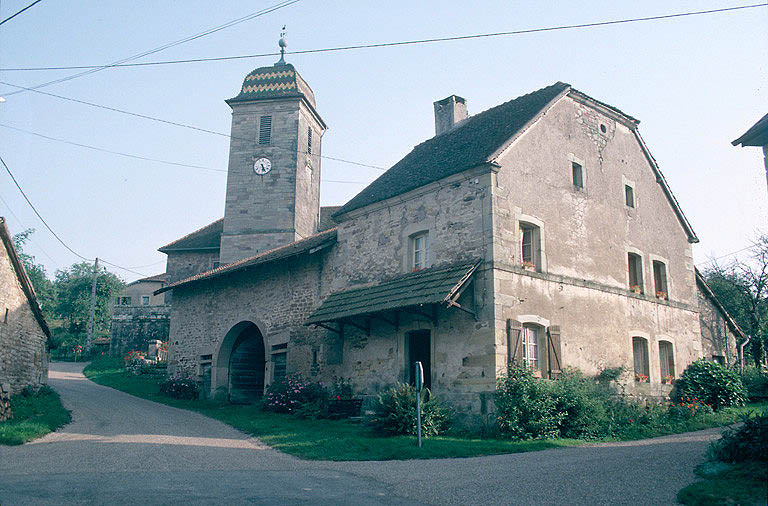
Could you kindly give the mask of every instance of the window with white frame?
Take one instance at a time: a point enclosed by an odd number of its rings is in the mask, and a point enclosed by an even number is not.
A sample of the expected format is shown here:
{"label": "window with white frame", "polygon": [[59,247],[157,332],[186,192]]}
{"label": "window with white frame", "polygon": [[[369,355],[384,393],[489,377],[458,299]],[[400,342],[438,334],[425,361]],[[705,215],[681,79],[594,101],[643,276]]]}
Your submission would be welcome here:
{"label": "window with white frame", "polygon": [[428,232],[421,232],[410,237],[411,249],[411,266],[413,272],[427,268],[429,265],[429,236]]}
{"label": "window with white frame", "polygon": [[649,381],[648,341],[642,337],[636,336],[632,338],[634,363],[635,381],[638,382],[645,383]]}
{"label": "window with white frame", "polygon": [[522,351],[522,357],[524,366],[535,370],[539,370],[539,347],[538,345],[541,329],[540,327],[533,325],[525,324],[523,326],[521,339]]}
{"label": "window with white frame", "polygon": [[668,382],[675,377],[675,372],[673,346],[671,342],[665,341],[659,341],[660,372],[662,381]]}
{"label": "window with white frame", "polygon": [[520,252],[521,264],[524,269],[532,271],[541,271],[541,237],[540,228],[533,224],[525,222],[520,222]]}

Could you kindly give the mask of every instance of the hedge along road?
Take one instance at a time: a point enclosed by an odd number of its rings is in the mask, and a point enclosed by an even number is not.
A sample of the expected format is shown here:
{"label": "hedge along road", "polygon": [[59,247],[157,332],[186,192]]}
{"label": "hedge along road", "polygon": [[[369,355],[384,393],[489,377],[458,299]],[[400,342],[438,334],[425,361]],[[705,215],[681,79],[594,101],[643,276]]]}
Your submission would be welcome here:
{"label": "hedge along road", "polygon": [[306,461],[272,450],[251,437],[206,416],[148,401],[93,383],[82,375],[83,364],[53,363],[50,369],[50,385],[60,393],[65,407],[72,410],[73,422],[55,433],[23,446],[0,447],[0,502],[4,504],[218,504],[552,504],[674,504],[677,491],[694,480],[693,468],[701,459],[709,441],[720,434],[718,429],[645,440],[476,458],[377,462],[334,462]]}

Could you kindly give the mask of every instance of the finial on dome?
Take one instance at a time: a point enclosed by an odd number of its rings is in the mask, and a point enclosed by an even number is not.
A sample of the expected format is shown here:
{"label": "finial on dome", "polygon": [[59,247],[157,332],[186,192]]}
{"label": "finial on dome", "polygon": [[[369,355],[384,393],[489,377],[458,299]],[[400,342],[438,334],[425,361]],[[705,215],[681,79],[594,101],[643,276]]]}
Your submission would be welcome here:
{"label": "finial on dome", "polygon": [[280,38],[278,44],[280,48],[281,57],[279,61],[274,65],[277,66],[286,65],[284,57],[285,49],[287,46],[287,42],[285,41],[285,37],[286,31],[285,33],[286,26],[284,25],[280,34]]}

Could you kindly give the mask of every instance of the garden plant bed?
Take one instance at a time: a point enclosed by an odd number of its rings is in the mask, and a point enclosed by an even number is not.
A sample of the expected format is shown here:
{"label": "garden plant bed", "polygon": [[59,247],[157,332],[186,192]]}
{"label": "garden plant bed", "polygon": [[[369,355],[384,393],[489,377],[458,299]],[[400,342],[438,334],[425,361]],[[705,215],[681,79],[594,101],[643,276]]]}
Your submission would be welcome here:
{"label": "garden plant bed", "polygon": [[70,413],[62,405],[58,394],[51,388],[44,386],[38,392],[27,391],[11,397],[11,407],[14,418],[0,423],[0,445],[19,445],[31,440],[39,438],[70,422],[71,418]]}
{"label": "garden plant bed", "polygon": [[[124,370],[121,358],[102,358],[91,363],[84,372],[87,377],[97,383],[146,399],[183,409],[192,410],[221,421],[255,437],[274,448],[298,457],[315,460],[394,460],[435,458],[467,457],[532,451],[594,443],[596,440],[548,439],[517,441],[503,439],[468,437],[461,435],[442,436],[425,439],[422,449],[416,447],[415,438],[407,436],[381,436],[374,433],[365,425],[347,420],[301,419],[292,415],[264,412],[259,406],[219,404],[210,401],[173,399],[159,394],[159,381],[146,375],[134,376]],[[722,411],[673,426],[657,427],[630,427],[620,439],[632,440],[721,426],[739,421],[745,413],[768,408],[768,402]]]}

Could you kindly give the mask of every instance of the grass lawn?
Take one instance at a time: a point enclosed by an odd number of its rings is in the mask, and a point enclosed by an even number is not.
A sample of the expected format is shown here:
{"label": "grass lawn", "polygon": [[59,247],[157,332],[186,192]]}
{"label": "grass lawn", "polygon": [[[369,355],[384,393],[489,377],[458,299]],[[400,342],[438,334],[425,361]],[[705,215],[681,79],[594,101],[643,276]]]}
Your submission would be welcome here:
{"label": "grass lawn", "polygon": [[757,463],[753,462],[733,465],[713,462],[708,462],[696,467],[696,474],[704,479],[686,487],[679,492],[677,498],[682,504],[694,506],[715,505],[729,505],[733,504],[746,505],[753,505],[766,504],[766,497],[768,497],[768,472],[764,463]]}
{"label": "grass lawn", "polygon": [[0,422],[0,445],[19,445],[23,443],[43,436],[70,422],[71,418],[70,413],[62,406],[58,394],[52,389],[46,386],[40,389],[36,394],[27,395],[23,394],[14,395],[11,399],[11,407],[14,418],[4,422]]}
{"label": "grass lawn", "polygon": [[[307,420],[288,415],[263,412],[257,406],[223,405],[207,401],[193,401],[172,399],[158,393],[158,380],[148,375],[135,376],[125,372],[121,358],[99,358],[85,368],[84,374],[94,382],[140,397],[179,408],[192,410],[219,420],[256,437],[274,448],[305,459],[333,460],[394,460],[428,458],[466,457],[533,451],[561,447],[576,446],[594,441],[565,439],[521,441],[444,436],[425,439],[421,448],[416,447],[414,437],[399,436],[385,437],[375,434],[362,424],[341,420]],[[741,408],[725,410],[703,417],[660,426],[634,427],[624,430],[620,439],[632,440],[726,425],[738,421],[749,411],[768,409],[768,403]]]}

